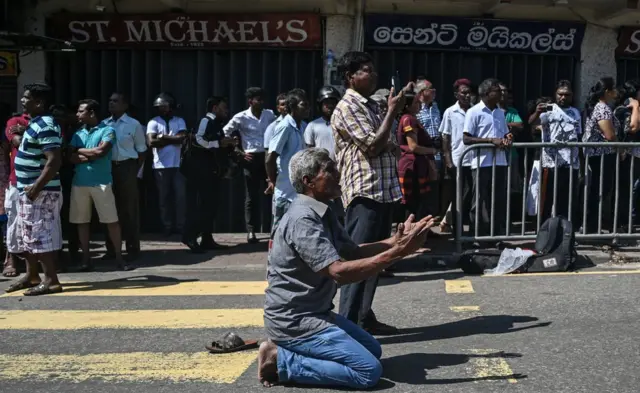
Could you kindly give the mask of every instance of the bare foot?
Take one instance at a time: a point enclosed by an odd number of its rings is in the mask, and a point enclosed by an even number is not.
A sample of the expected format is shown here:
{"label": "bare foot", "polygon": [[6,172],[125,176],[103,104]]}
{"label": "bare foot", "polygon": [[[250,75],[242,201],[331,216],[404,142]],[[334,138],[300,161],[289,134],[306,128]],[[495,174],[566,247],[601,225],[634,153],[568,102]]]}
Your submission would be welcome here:
{"label": "bare foot", "polygon": [[259,348],[258,364],[258,378],[264,387],[271,387],[278,383],[277,356],[277,346],[270,340],[262,343]]}

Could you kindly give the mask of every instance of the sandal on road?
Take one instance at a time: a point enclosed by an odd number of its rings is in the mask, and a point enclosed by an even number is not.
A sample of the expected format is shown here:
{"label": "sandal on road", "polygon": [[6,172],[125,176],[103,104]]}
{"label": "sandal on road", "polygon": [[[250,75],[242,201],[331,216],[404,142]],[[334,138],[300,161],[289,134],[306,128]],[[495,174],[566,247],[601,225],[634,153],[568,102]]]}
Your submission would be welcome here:
{"label": "sandal on road", "polygon": [[217,354],[220,353],[229,353],[241,351],[251,349],[258,348],[258,340],[250,340],[246,341],[241,338],[236,334],[232,332],[228,332],[223,336],[221,340],[215,341],[212,342],[211,346],[206,346],[206,349],[211,353]]}
{"label": "sandal on road", "polygon": [[35,287],[41,284],[40,282],[35,283],[29,282],[31,281],[20,280],[10,285],[5,291],[6,293],[10,293]]}
{"label": "sandal on road", "polygon": [[49,285],[41,283],[29,289],[24,292],[23,296],[37,296],[50,294],[61,293],[62,291],[62,287],[60,284],[54,285]]}

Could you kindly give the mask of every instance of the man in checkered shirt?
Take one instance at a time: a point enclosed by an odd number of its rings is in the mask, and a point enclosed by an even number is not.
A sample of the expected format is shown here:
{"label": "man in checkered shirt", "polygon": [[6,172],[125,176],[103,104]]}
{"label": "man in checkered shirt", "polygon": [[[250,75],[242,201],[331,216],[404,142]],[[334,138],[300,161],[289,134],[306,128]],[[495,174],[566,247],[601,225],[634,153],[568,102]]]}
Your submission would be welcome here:
{"label": "man in checkered shirt", "polygon": [[[336,144],[336,159],[341,176],[342,200],[346,209],[345,226],[349,235],[356,244],[374,243],[389,237],[391,230],[393,203],[401,199],[401,192],[397,171],[397,164],[394,152],[397,146],[389,140],[396,115],[404,105],[403,92],[391,97],[388,102],[388,110],[384,119],[380,119],[378,106],[369,98],[375,90],[378,77],[369,54],[362,52],[348,52],[341,60],[337,72],[344,77],[344,85],[348,89],[332,115],[331,124]],[[377,275],[367,280],[342,286],[339,311],[342,316],[361,326],[371,334],[397,334],[397,328],[378,322],[371,308],[378,280]]]}
{"label": "man in checkered shirt", "polygon": [[425,79],[418,79],[415,91],[417,96],[421,103],[421,108],[417,115],[418,120],[434,142],[435,147],[438,152],[435,157],[437,167],[440,173],[439,180],[430,185],[430,192],[429,199],[435,206],[434,211],[442,213],[443,211],[440,201],[440,196],[443,174],[442,156],[441,152],[442,146],[442,137],[439,130],[442,118],[439,108],[435,100],[436,96],[436,91],[431,82]]}

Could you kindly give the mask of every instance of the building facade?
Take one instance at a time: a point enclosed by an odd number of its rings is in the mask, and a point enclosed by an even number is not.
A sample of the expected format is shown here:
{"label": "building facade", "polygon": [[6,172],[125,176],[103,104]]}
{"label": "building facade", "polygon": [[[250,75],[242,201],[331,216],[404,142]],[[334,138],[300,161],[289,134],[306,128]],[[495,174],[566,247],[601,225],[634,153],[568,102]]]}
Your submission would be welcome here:
{"label": "building facade", "polygon": [[[244,91],[249,86],[263,86],[269,95],[267,106],[273,108],[277,94],[295,87],[304,88],[312,97],[323,84],[341,84],[333,61],[349,50],[364,50],[372,53],[380,75],[380,87],[386,87],[396,70],[404,81],[423,75],[432,81],[438,90],[438,101],[447,106],[453,101],[452,82],[463,76],[477,83],[488,77],[497,77],[513,88],[516,107],[523,109],[527,100],[551,94],[558,79],[572,80],[582,101],[593,83],[601,76],[614,76],[620,81],[640,77],[640,27],[635,28],[640,12],[625,0],[275,0],[223,2],[212,0],[49,0],[32,2],[33,6],[19,10],[25,21],[24,31],[72,41],[76,52],[40,52],[21,53],[14,97],[21,95],[20,86],[31,81],[45,80],[54,87],[57,102],[70,105],[82,98],[90,97],[99,100],[106,110],[107,98],[112,91],[123,91],[130,96],[138,119],[144,124],[152,115],[152,98],[160,91],[172,91],[181,105],[180,113],[192,129],[205,113],[205,98],[215,94],[229,97],[232,113],[245,108]],[[219,231],[242,231],[242,182],[231,182],[221,201]],[[153,184],[145,185],[147,230],[154,226]],[[269,228],[267,216],[263,230]]]}

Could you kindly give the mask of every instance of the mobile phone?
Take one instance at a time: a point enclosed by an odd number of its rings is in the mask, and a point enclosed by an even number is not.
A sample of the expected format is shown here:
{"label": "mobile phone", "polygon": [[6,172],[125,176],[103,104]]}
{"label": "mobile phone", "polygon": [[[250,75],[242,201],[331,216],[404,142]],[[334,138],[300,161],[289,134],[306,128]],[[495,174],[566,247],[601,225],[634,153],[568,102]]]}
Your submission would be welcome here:
{"label": "mobile phone", "polygon": [[396,69],[395,75],[391,78],[391,84],[394,90],[394,95],[397,95],[402,88],[400,84],[400,78],[399,73]]}

